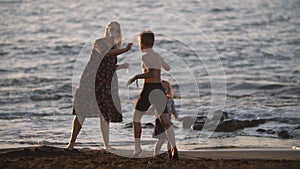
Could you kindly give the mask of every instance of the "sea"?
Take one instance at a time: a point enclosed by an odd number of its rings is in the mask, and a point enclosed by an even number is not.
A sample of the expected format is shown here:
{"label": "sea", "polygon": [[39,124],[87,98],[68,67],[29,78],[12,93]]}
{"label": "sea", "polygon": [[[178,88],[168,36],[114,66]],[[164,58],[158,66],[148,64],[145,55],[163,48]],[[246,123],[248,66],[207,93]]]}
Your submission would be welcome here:
{"label": "sea", "polygon": [[[151,30],[156,34],[156,40],[154,48],[171,67],[170,72],[162,71],[162,78],[171,82],[177,111],[180,117],[191,117],[204,116],[209,117],[201,131],[183,127],[183,122],[172,120],[175,128],[176,140],[179,150],[199,150],[207,148],[226,148],[230,147],[263,148],[267,147],[288,148],[300,146],[300,0],[241,0],[224,1],[220,0],[193,0],[189,1],[175,0],[153,1],[155,0],[129,1],[105,0],[101,1],[91,0],[82,1],[76,0],[67,1],[55,0],[0,0],[0,116],[0,149],[44,145],[49,146],[66,147],[70,138],[72,125],[72,104],[80,76],[89,59],[93,41],[103,36],[106,24],[113,20],[119,22],[122,30],[122,47],[133,41],[132,51],[118,56],[118,64],[129,63],[129,69],[118,70],[119,91],[122,107],[123,123],[110,123],[110,143],[113,148],[133,150],[133,130],[130,126],[135,102],[143,86],[143,81],[139,80],[138,88],[135,84],[126,87],[127,80],[137,73],[141,73],[141,66],[140,62],[142,54],[139,49],[137,35],[144,30]],[[87,118],[76,142],[76,147],[102,149],[103,142],[98,118]],[[267,120],[262,124],[228,132],[215,132],[221,112],[226,112],[229,118],[240,121]],[[142,135],[142,146],[144,150],[152,151],[156,140],[152,136],[155,117],[151,115],[145,115],[142,120],[144,124]]]}

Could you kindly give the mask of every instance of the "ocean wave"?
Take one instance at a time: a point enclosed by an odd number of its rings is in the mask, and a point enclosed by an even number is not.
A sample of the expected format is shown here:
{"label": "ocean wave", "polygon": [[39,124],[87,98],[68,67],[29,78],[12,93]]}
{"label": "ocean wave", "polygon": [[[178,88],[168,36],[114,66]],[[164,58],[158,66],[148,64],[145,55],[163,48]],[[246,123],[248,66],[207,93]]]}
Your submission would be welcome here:
{"label": "ocean wave", "polygon": [[71,95],[72,89],[72,88],[71,84],[63,84],[63,85],[56,88],[47,89],[41,90],[35,90],[30,94],[30,98],[32,101],[36,101],[55,100],[59,100],[63,98],[63,97],[72,98],[72,93]]}
{"label": "ocean wave", "polygon": [[82,48],[84,44],[83,43],[75,44],[69,43],[71,44],[65,44],[65,42],[58,42],[58,43],[55,47],[50,49],[50,50],[52,54],[61,55],[79,55],[79,53]]}
{"label": "ocean wave", "polygon": [[263,85],[261,84],[256,87],[257,89],[266,90],[270,90],[282,88],[286,87],[288,85],[280,84],[269,84]]}
{"label": "ocean wave", "polygon": [[290,85],[279,83],[272,83],[266,84],[262,83],[246,82],[242,82],[240,83],[228,83],[227,86],[229,90],[267,90],[282,89],[287,87]]}
{"label": "ocean wave", "polygon": [[47,101],[54,100],[59,100],[63,97],[61,95],[49,93],[40,93],[36,94],[36,93],[32,95],[31,94],[30,99],[33,101],[42,101],[49,100]]}
{"label": "ocean wave", "polygon": [[277,117],[268,119],[269,121],[273,121],[283,123],[292,124],[296,124],[294,125],[300,124],[300,116],[298,117]]}
{"label": "ocean wave", "polygon": [[7,69],[0,68],[0,72],[13,72],[11,70]]}
{"label": "ocean wave", "polygon": [[4,87],[5,86],[25,86],[29,84],[40,84],[47,83],[51,84],[57,82],[66,81],[64,80],[70,80],[68,79],[49,78],[46,78],[34,76],[29,76],[27,77],[14,78],[10,78],[2,79],[0,82],[0,86]]}
{"label": "ocean wave", "polygon": [[9,54],[9,52],[1,51],[0,52],[0,56],[5,56]]}
{"label": "ocean wave", "polygon": [[223,8],[212,8],[210,11],[210,12],[215,13],[227,12],[231,12],[235,10],[235,9],[230,7],[227,7]]}
{"label": "ocean wave", "polygon": [[13,46],[13,44],[9,43],[0,43],[0,47],[4,47]]}
{"label": "ocean wave", "polygon": [[[34,112],[25,111],[23,112],[19,112],[16,111],[12,112],[7,113],[9,112],[7,112],[3,113],[5,112],[0,113],[0,119],[5,120],[21,119],[27,117],[40,117],[53,116],[54,114],[53,112],[51,113]],[[12,110],[8,110],[6,111],[10,111]]]}
{"label": "ocean wave", "polygon": [[70,83],[66,83],[68,84],[64,84],[57,88],[56,91],[60,93],[70,93],[72,90],[72,84]]}

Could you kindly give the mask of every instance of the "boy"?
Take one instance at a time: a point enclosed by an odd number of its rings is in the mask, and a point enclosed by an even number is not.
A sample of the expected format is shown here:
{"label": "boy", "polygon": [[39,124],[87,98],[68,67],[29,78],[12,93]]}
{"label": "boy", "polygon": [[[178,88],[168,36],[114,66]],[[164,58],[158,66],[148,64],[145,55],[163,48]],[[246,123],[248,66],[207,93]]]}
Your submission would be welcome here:
{"label": "boy", "polygon": [[153,32],[149,31],[144,31],[139,34],[139,45],[141,52],[145,53],[142,57],[142,74],[138,74],[131,78],[127,83],[129,85],[133,82],[138,79],[144,79],[144,86],[142,91],[136,103],[135,111],[134,109],[133,114],[133,126],[135,147],[134,150],[133,157],[137,157],[142,151],[140,144],[141,131],[141,119],[152,103],[154,105],[159,115],[159,119],[165,131],[166,136],[170,142],[172,149],[172,160],[179,160],[178,151],[176,147],[174,129],[170,120],[168,116],[168,112],[166,106],[167,101],[165,93],[161,83],[161,67],[167,71],[171,70],[168,64],[164,62],[164,61],[158,53],[154,52],[152,48],[155,40]]}

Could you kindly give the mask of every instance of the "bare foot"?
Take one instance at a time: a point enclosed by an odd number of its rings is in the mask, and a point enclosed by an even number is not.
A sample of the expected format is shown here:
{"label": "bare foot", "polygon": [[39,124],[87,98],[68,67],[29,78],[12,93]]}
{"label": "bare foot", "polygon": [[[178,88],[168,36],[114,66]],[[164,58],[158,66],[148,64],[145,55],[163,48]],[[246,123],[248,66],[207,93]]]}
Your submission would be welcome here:
{"label": "bare foot", "polygon": [[106,150],[114,150],[116,149],[110,146],[106,147],[108,146],[104,146],[103,149]]}
{"label": "bare foot", "polygon": [[67,145],[67,149],[72,150],[74,149],[74,143],[70,143]]}
{"label": "bare foot", "polygon": [[137,158],[142,152],[142,149],[140,147],[139,149],[134,151],[132,156],[133,158]]}

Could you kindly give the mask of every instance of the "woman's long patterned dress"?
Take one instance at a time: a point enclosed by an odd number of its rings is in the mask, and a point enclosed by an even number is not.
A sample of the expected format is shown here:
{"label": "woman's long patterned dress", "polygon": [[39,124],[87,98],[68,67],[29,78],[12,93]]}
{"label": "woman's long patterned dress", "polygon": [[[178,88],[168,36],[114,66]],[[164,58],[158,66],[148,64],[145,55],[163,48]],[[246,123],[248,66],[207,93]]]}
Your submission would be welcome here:
{"label": "woman's long patterned dress", "polygon": [[118,93],[118,86],[117,77],[115,72],[116,70],[116,56],[107,56],[106,53],[110,50],[112,45],[111,40],[101,38],[95,41],[90,59],[85,68],[82,74],[80,79],[79,86],[76,91],[73,106],[73,114],[84,117],[98,117],[103,116],[106,121],[115,122],[122,122],[120,99]]}

